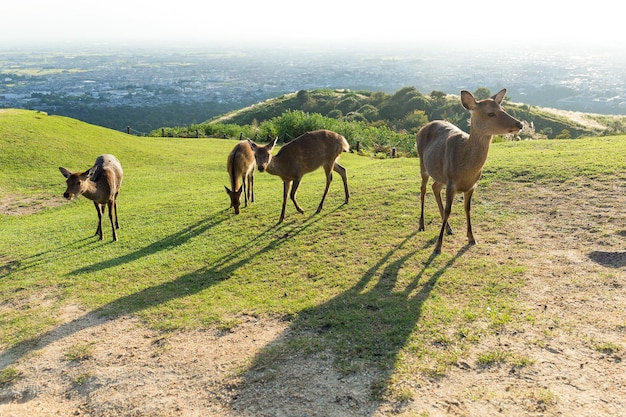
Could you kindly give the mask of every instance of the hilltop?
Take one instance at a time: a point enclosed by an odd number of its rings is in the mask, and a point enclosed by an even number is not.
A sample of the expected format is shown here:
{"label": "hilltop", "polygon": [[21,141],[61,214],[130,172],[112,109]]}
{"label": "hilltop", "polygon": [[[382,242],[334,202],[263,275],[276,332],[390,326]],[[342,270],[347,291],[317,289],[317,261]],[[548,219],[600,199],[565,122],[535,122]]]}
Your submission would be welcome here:
{"label": "hilltop", "polygon": [[[223,188],[228,179],[224,163],[236,141],[211,138],[179,138],[137,137],[64,117],[22,110],[0,110],[0,199],[14,202],[0,212],[0,415],[17,416],[81,415],[99,417],[197,415],[210,417],[309,416],[363,417],[416,416],[453,416],[606,417],[626,414],[624,354],[625,308],[626,136],[589,137],[572,140],[503,141],[494,143],[471,208],[478,245],[467,245],[462,202],[455,202],[450,223],[457,233],[446,237],[441,255],[432,254],[441,221],[432,193],[426,196],[426,231],[417,231],[419,162],[412,158],[377,159],[344,152],[340,162],[347,168],[352,199],[345,205],[340,181],[333,181],[323,212],[314,215],[326,179],[321,172],[307,174],[297,196],[306,213],[301,215],[290,204],[285,222],[276,225],[284,190],[280,179],[267,174],[255,175],[255,201],[235,216]],[[119,199],[120,241],[94,239],[96,213],[88,200],[63,201],[64,180],[57,168],[86,169],[105,151],[117,155],[126,171]]]}
{"label": "hilltop", "polygon": [[[405,87],[392,94],[367,91],[353,91],[345,89],[324,89],[307,91],[303,90],[269,99],[259,103],[223,114],[202,123],[180,128],[164,128],[170,135],[193,136],[193,131],[214,132],[216,124],[232,124],[242,126],[257,126],[262,123],[280,117],[287,112],[300,111],[310,114],[317,114],[340,122],[354,122],[374,128],[386,127],[400,134],[405,133],[414,135],[420,127],[428,121],[438,119],[446,119],[459,126],[463,127],[467,125],[468,113],[461,107],[458,95],[451,95],[435,91],[428,94],[423,94],[413,87]],[[584,136],[596,136],[626,133],[626,116],[614,116],[568,111],[532,106],[507,100],[505,107],[510,114],[525,122],[527,127],[520,136],[524,138],[576,138]],[[477,97],[482,98],[489,96],[489,90],[483,88],[476,91]],[[159,135],[161,131],[154,131],[153,135]]]}

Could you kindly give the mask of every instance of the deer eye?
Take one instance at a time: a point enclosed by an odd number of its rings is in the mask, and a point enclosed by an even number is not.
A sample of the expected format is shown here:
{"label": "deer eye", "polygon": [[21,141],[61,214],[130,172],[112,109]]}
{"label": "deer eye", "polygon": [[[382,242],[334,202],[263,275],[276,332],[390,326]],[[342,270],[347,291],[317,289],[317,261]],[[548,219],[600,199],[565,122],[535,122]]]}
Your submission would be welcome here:
{"label": "deer eye", "polygon": [[488,117],[494,117],[497,115],[493,112],[489,112],[491,113],[488,113]]}

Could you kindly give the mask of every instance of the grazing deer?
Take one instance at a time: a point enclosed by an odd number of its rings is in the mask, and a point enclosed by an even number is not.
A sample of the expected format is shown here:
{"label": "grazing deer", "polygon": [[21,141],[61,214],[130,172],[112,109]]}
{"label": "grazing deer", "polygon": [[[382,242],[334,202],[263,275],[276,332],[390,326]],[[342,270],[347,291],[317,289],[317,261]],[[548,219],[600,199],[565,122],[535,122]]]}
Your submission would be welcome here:
{"label": "grazing deer", "polygon": [[[492,135],[514,133],[522,129],[522,123],[508,114],[500,105],[506,93],[506,88],[490,98],[478,101],[467,91],[461,91],[461,101],[463,106],[470,111],[470,131],[469,135],[450,123],[442,121],[433,121],[422,127],[416,137],[417,150],[420,158],[421,184],[421,211],[419,225],[419,230],[424,231],[424,203],[427,184],[430,176],[434,181],[432,187],[443,222],[434,252],[441,253],[444,231],[452,235],[452,230],[448,222],[454,197],[457,192],[463,192],[469,244],[475,244],[470,221],[470,208],[472,195],[482,174],[482,169],[487,157]],[[444,209],[441,197],[441,189],[446,186],[446,204]]]}
{"label": "grazing deer", "polygon": [[260,146],[248,139],[251,147],[254,152],[257,166],[260,172],[266,171],[270,174],[279,176],[283,180],[284,186],[283,203],[279,223],[284,220],[287,196],[291,185],[290,197],[299,213],[305,213],[296,200],[296,193],[304,174],[314,171],[323,166],[326,176],[326,184],[324,193],[317,209],[316,213],[321,212],[332,178],[332,171],[339,173],[343,180],[345,195],[345,202],[348,203],[349,197],[346,169],[336,162],[342,152],[349,150],[349,145],[346,139],[337,133],[327,130],[318,130],[303,134],[284,145],[275,156],[270,155],[278,138],[276,138],[268,145]]}
{"label": "grazing deer", "polygon": [[235,214],[239,214],[241,202],[241,195],[243,191],[246,208],[249,200],[254,203],[254,178],[255,158],[254,153],[249,145],[248,141],[240,141],[234,148],[228,156],[227,163],[227,170],[230,177],[231,189],[225,186],[226,193],[230,196],[231,203],[230,207],[234,207]]}
{"label": "grazing deer", "polygon": [[[99,236],[99,240],[103,240],[102,219],[105,203],[108,207],[109,217],[112,226],[113,242],[118,240],[116,231],[119,227],[117,208],[117,199],[122,181],[123,175],[121,164],[115,156],[108,154],[97,156],[95,163],[91,168],[84,172],[72,172],[62,167],[58,167],[60,171],[66,179],[67,188],[63,196],[70,201],[76,196],[83,195],[94,202],[98,216],[98,226],[95,235]],[[115,225],[113,222],[113,212],[115,212]]]}

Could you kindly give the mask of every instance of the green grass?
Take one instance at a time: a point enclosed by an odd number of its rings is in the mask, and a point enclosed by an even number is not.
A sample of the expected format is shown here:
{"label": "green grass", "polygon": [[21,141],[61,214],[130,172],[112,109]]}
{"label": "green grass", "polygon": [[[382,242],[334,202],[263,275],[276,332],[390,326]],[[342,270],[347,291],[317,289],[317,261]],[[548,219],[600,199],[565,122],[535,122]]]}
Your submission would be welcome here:
{"label": "green grass", "polygon": [[[336,175],[322,213],[314,215],[325,181],[321,170],[305,176],[297,196],[306,213],[300,216],[289,201],[285,222],[277,226],[282,196],[280,178],[256,172],[256,202],[234,215],[223,186],[228,183],[225,158],[236,142],[227,140],[138,138],[64,118],[28,111],[0,111],[0,197],[4,200],[32,200],[39,210],[22,214],[0,214],[0,349],[16,357],[59,324],[59,309],[66,304],[80,304],[90,315],[111,317],[136,315],[148,326],[165,331],[203,328],[232,329],[247,315],[285,319],[293,329],[283,344],[274,344],[254,359],[258,363],[296,352],[303,354],[329,352],[340,372],[349,373],[366,366],[378,366],[391,375],[441,376],[484,337],[527,321],[528,314],[516,304],[524,270],[512,257],[495,258],[466,246],[463,231],[445,239],[441,256],[432,255],[440,223],[432,194],[427,199],[426,232],[417,233],[419,210],[418,160],[406,158],[380,160],[345,153],[340,159],[348,171],[352,199],[344,206],[341,182]],[[493,144],[479,194],[488,195],[490,184],[512,181],[555,183],[578,182],[593,176],[625,179],[624,137],[568,141],[542,141]],[[119,198],[120,240],[112,243],[108,218],[104,222],[104,241],[95,240],[96,216],[92,203],[83,198],[70,202],[61,199],[65,183],[58,166],[74,170],[89,168],[99,153],[115,153],[126,173]],[[520,214],[481,197],[474,212],[475,233],[497,252],[498,236],[485,225],[518,221]],[[461,204],[455,204],[452,228],[465,230]]]}

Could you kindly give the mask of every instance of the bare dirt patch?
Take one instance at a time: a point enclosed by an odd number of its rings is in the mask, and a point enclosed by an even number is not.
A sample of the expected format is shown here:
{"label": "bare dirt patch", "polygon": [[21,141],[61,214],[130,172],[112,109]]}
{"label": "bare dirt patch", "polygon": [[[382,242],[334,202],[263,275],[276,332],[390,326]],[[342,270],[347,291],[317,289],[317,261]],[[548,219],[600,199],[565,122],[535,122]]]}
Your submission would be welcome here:
{"label": "bare dirt patch", "polygon": [[[244,316],[240,325],[226,332],[218,329],[163,334],[143,327],[137,319],[128,316],[109,320],[95,317],[76,306],[67,306],[63,313],[64,322],[24,352],[8,351],[0,352],[0,367],[12,366],[21,376],[0,388],[0,415],[5,416],[351,416],[609,416],[626,415],[626,368],[623,358],[626,345],[626,213],[626,187],[622,184],[594,184],[585,187],[564,185],[555,187],[507,184],[505,192],[496,186],[479,191],[482,199],[500,200],[519,214],[520,223],[508,225],[509,230],[496,230],[496,226],[477,223],[476,237],[490,233],[498,238],[496,243],[480,243],[469,250],[497,257],[514,257],[525,269],[525,283],[519,298],[520,306],[529,312],[526,325],[480,340],[469,354],[442,378],[406,380],[407,398],[378,402],[372,398],[372,384],[381,379],[376,370],[362,370],[346,376],[334,371],[332,353],[322,352],[308,356],[278,355],[275,363],[262,365],[253,362],[259,351],[290,337],[289,323]],[[502,349],[530,359],[532,363],[522,367],[506,365],[481,366],[478,356],[481,352]],[[67,353],[79,349],[88,352],[84,358],[71,360]]]}
{"label": "bare dirt patch", "polygon": [[0,202],[0,214],[13,215],[17,216],[22,215],[32,214],[42,210],[48,207],[57,206],[63,203],[63,199],[59,197],[49,196],[26,196],[15,194],[9,194],[4,196],[3,196]]}

